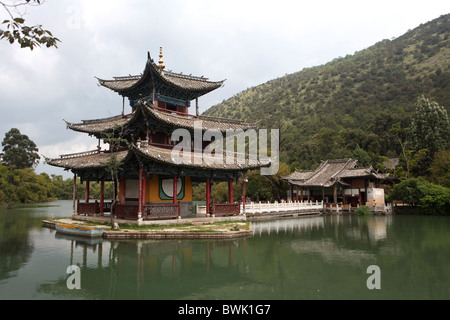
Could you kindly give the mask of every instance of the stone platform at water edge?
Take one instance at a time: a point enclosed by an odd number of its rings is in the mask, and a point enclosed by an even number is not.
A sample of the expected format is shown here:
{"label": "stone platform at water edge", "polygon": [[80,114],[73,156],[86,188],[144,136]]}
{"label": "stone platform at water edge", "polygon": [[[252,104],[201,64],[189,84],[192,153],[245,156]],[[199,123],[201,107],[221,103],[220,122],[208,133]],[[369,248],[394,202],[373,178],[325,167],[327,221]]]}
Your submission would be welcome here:
{"label": "stone platform at water edge", "polygon": [[[115,219],[115,223],[121,226],[120,229],[115,230],[109,225],[104,225],[104,223],[110,223],[110,217],[99,217],[74,215],[70,218],[67,218],[42,221],[42,227],[55,228],[55,223],[60,223],[78,225],[88,225],[92,227],[103,229],[103,238],[108,239],[172,239],[176,238],[181,239],[202,239],[209,238],[216,239],[245,237],[253,234],[251,227],[251,223],[247,221],[245,216],[213,217],[196,217],[179,219],[161,220],[143,221],[138,229],[130,227],[138,221]],[[156,230],[151,228],[151,226],[159,226]],[[144,227],[149,225],[149,230]],[[128,229],[126,224],[131,225]]]}

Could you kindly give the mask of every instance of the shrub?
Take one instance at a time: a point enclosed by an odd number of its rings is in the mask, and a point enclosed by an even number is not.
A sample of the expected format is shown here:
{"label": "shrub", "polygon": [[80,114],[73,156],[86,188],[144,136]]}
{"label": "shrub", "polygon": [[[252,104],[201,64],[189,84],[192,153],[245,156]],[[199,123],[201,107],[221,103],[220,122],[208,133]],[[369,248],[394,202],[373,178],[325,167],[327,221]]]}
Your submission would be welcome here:
{"label": "shrub", "polygon": [[360,206],[360,207],[356,209],[355,214],[358,215],[368,215],[372,214],[372,213],[368,207],[366,206]]}

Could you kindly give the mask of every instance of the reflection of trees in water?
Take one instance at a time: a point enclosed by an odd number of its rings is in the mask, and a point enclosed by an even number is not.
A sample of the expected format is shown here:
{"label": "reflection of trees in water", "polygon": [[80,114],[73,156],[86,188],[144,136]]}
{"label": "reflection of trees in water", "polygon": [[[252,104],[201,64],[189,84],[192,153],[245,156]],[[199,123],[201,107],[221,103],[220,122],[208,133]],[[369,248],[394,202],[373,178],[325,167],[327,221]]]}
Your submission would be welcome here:
{"label": "reflection of trees in water", "polygon": [[29,232],[31,228],[36,226],[36,224],[42,221],[26,216],[17,209],[6,210],[3,206],[0,209],[0,280],[10,278],[14,273],[16,271],[23,267],[29,260],[33,251],[33,242],[30,238]]}

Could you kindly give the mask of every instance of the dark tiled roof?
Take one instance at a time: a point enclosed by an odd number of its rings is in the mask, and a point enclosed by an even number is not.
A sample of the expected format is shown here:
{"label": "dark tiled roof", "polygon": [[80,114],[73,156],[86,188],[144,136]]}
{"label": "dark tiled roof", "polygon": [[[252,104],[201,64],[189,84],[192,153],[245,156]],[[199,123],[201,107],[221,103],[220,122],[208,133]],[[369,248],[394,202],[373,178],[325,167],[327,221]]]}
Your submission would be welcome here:
{"label": "dark tiled roof", "polygon": [[315,186],[321,186],[328,187],[333,185],[337,179],[337,175],[347,168],[352,168],[356,166],[358,160],[348,159],[341,160],[328,160],[322,163],[316,171],[308,180],[304,182],[304,185]]}
{"label": "dark tiled roof", "polygon": [[225,80],[219,81],[209,81],[209,78],[200,77],[167,71],[162,71],[153,61],[149,56],[144,71],[141,75],[137,75],[120,77],[114,77],[114,80],[97,79],[101,85],[119,93],[130,90],[147,81],[151,81],[152,76],[157,78],[168,85],[183,90],[188,91],[201,92],[201,94],[205,94],[222,86]]}
{"label": "dark tiled roof", "polygon": [[217,162],[213,156],[209,156],[200,152],[198,153],[194,152],[188,153],[187,159],[175,159],[172,153],[172,149],[165,148],[152,145],[146,145],[141,147],[133,146],[132,149],[142,156],[157,162],[173,166],[204,169],[225,170],[243,170],[254,169],[269,165],[269,162],[263,162],[255,158],[243,157],[243,164],[238,164],[238,154],[234,153],[233,156],[233,163],[227,163],[225,150],[222,156],[222,163],[213,163]]}
{"label": "dark tiled roof", "polygon": [[133,117],[125,117],[119,114],[118,116],[101,119],[91,120],[83,120],[82,123],[70,123],[66,121],[67,127],[72,130],[92,134],[101,133],[109,131],[117,127],[121,127],[127,124]]}
{"label": "dark tiled roof", "polygon": [[141,111],[160,122],[167,124],[176,128],[184,128],[190,130],[194,130],[196,121],[202,121],[202,129],[206,130],[210,129],[225,132],[230,129],[235,130],[241,129],[244,130],[257,128],[257,123],[247,123],[237,120],[200,116],[198,117],[173,114],[168,112],[155,109],[152,104],[145,102],[147,103],[138,105],[137,110],[130,116],[124,117],[120,115],[108,118],[93,120],[85,120],[81,123],[74,124],[66,121],[67,127],[72,130],[92,134],[98,134],[112,130],[116,126],[127,126],[134,120],[141,116]]}
{"label": "dark tiled roof", "polygon": [[366,167],[368,168],[352,168],[344,170],[338,174],[338,178],[345,178],[358,177],[371,176],[374,171],[375,170],[371,167]]}
{"label": "dark tiled roof", "polygon": [[[138,146],[132,145],[130,150],[117,152],[118,160],[121,161],[125,160],[133,151],[145,158],[157,162],[170,166],[185,167],[203,169],[225,170],[236,171],[254,169],[270,165],[270,162],[263,162],[255,158],[243,157],[243,163],[239,165],[237,160],[238,156],[235,152],[233,156],[234,160],[231,164],[226,163],[225,152],[223,158],[223,163],[214,163],[214,158],[205,155],[199,156],[195,153],[190,154],[190,161],[181,162],[174,158],[172,154],[172,149],[153,145]],[[95,150],[75,154],[63,155],[56,159],[45,158],[45,162],[50,165],[64,168],[77,170],[95,168],[101,168],[105,167],[105,163],[112,154],[108,152],[100,152]],[[193,158],[198,156],[201,159],[199,160]]]}
{"label": "dark tiled roof", "polygon": [[311,171],[303,171],[295,170],[293,173],[288,176],[283,177],[281,178],[287,180],[304,181],[310,178],[315,171],[309,170]]}
{"label": "dark tiled roof", "polygon": [[[106,166],[105,164],[112,154],[108,152],[99,152],[98,150],[89,151],[73,154],[66,155],[62,155],[58,158],[51,159],[45,157],[45,162],[50,165],[67,169],[79,169],[102,168]],[[128,156],[128,151],[117,152],[117,157],[118,161],[122,161]]]}
{"label": "dark tiled roof", "polygon": [[218,118],[208,117],[203,116],[195,117],[190,117],[173,114],[169,113],[153,108],[151,104],[147,103],[145,107],[148,113],[155,118],[172,126],[177,127],[189,129],[194,129],[194,123],[199,120],[202,121],[202,130],[218,130],[222,132],[225,132],[230,129],[236,130],[240,129],[244,130],[257,127],[257,123],[245,123],[238,120]]}
{"label": "dark tiled roof", "polygon": [[283,178],[295,185],[307,187],[332,187],[335,183],[346,184],[340,179],[371,176],[380,179],[385,179],[387,176],[376,173],[373,167],[359,168],[358,165],[358,161],[350,158],[349,159],[329,160],[325,161],[314,171],[297,171],[286,177]]}

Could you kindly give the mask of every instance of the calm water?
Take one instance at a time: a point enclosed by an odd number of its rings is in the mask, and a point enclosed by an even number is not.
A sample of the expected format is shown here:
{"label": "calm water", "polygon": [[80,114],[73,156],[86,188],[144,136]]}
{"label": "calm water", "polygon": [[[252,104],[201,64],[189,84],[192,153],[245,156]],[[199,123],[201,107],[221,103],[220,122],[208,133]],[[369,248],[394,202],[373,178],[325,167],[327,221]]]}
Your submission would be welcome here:
{"label": "calm water", "polygon": [[[60,217],[71,216],[72,201],[59,201],[33,206],[23,206],[8,210],[0,206],[0,299],[241,299],[450,299],[450,217],[398,216],[381,217],[319,216],[292,219],[288,218],[254,223],[254,235],[245,239],[227,240],[169,240],[85,241],[63,236],[53,230],[41,227],[41,221],[51,214]],[[80,266],[81,290],[68,290],[66,282],[69,276],[66,271],[69,265]],[[368,278],[367,267],[377,265],[380,269],[381,289],[368,290],[366,283]]]}

